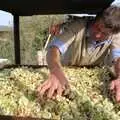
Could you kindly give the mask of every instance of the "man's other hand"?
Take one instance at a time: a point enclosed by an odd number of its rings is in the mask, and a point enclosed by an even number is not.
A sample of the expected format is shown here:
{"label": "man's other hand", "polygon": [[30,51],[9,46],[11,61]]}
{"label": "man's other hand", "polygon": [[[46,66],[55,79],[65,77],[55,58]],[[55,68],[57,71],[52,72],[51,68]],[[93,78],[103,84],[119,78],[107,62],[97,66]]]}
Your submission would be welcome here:
{"label": "man's other hand", "polygon": [[116,101],[120,103],[120,78],[118,79],[113,80],[110,84],[110,91],[111,89],[114,94],[115,92],[115,97]]}
{"label": "man's other hand", "polygon": [[58,35],[60,32],[60,24],[54,24],[56,25],[52,25],[49,30],[50,34],[53,35]]}

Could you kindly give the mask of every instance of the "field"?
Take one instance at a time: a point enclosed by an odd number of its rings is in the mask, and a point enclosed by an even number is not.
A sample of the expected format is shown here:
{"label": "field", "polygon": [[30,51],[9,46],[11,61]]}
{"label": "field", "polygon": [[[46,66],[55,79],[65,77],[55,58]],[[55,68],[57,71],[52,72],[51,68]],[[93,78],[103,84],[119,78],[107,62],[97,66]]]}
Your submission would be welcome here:
{"label": "field", "polygon": [[[37,64],[37,57],[36,59],[37,52],[38,50],[42,50],[44,46],[46,41],[49,34],[49,27],[52,25],[60,22],[63,21],[63,15],[36,15],[38,16],[34,16],[20,17],[20,40],[21,48],[20,46],[21,52],[21,63],[24,64]],[[5,39],[6,39],[5,41],[0,39],[0,58],[5,58],[9,59],[11,63],[14,63],[14,38],[12,28],[11,31],[7,33],[6,32]]]}

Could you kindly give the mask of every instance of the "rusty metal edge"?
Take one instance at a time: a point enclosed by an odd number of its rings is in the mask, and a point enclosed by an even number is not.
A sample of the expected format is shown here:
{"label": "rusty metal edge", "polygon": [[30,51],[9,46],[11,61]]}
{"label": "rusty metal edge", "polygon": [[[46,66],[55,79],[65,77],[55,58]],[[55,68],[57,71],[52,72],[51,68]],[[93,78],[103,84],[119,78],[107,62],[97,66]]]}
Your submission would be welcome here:
{"label": "rusty metal edge", "polygon": [[[47,65],[27,65],[27,64],[21,64],[21,65],[18,65],[18,64],[5,65],[3,68],[0,69],[4,69],[4,68],[18,68],[18,67],[28,67],[28,68],[36,68],[36,69],[39,69],[39,68],[48,68],[48,66]],[[86,68],[93,68],[96,67],[96,65],[90,65],[88,66],[88,65],[84,65],[84,66],[68,65],[68,66],[65,66],[65,67],[68,67],[68,68],[83,68],[83,67],[86,67]],[[100,67],[99,65],[98,67]],[[64,67],[64,66],[63,66]]]}
{"label": "rusty metal edge", "polygon": [[0,115],[0,120],[54,120],[52,119],[48,119],[40,118],[26,117],[21,117],[23,116],[20,117],[16,116],[4,115]]}

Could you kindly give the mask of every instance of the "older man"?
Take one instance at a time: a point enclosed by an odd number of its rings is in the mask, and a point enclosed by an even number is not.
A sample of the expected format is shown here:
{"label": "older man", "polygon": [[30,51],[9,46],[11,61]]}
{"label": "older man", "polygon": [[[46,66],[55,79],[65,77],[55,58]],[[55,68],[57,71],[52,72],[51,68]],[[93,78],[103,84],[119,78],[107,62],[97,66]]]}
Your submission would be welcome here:
{"label": "older man", "polygon": [[[111,64],[114,65],[115,70],[116,74],[116,79],[112,81],[111,86],[111,90],[114,90],[116,95],[116,99],[119,103],[120,99],[120,32],[120,8],[116,6],[111,6],[95,17],[94,21],[90,21],[79,19],[69,21],[71,22],[64,23],[61,27],[59,34],[55,35],[52,41],[49,45],[47,56],[47,61],[50,72],[49,78],[40,86],[38,88],[39,93],[42,95],[46,92],[48,97],[51,98],[57,94],[61,96],[63,92],[68,86],[68,81],[65,75],[62,70],[62,64],[69,65],[84,66],[84,65],[88,66],[93,65],[100,65],[109,64],[108,62],[111,58]],[[108,60],[107,62],[105,61]]]}

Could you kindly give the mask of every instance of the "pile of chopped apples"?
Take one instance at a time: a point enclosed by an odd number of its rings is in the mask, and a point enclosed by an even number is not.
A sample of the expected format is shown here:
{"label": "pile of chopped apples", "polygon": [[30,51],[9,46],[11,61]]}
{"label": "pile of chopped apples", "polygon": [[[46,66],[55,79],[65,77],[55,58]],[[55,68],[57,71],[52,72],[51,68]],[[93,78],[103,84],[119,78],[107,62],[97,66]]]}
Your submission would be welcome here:
{"label": "pile of chopped apples", "polygon": [[4,69],[0,71],[0,113],[1,115],[5,115],[28,116],[42,118],[50,119],[63,120],[120,120],[120,105],[115,102],[109,91],[109,84],[111,79],[110,74],[107,69],[108,68],[102,67],[103,68],[98,67],[87,69],[89,68],[76,68],[64,67],[63,70],[67,77],[69,81],[70,87],[72,89],[66,91],[63,96],[57,96],[57,99],[54,100],[50,99],[45,98],[47,97],[39,98],[36,94],[36,90],[37,86],[41,84],[47,79],[49,74],[49,70],[47,68],[35,69],[24,67],[20,67],[22,68],[8,69]]}

